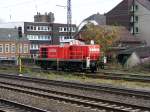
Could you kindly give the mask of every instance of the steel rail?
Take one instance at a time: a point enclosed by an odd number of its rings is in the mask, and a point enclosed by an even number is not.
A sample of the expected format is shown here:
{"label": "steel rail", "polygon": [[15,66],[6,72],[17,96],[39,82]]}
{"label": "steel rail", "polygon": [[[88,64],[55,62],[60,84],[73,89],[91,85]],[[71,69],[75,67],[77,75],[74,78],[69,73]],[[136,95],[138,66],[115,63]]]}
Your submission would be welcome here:
{"label": "steel rail", "polygon": [[34,107],[27,105],[26,105],[12,101],[5,99],[0,98],[0,112],[7,112],[11,111],[20,112],[28,112],[26,111],[31,112],[49,112],[51,111],[44,110]]}
{"label": "steel rail", "polygon": [[[127,74],[123,73],[116,73],[106,72],[97,72],[93,74],[90,72],[91,73],[85,72],[87,73],[84,73],[84,76],[91,78],[101,78],[106,79],[121,80],[130,81],[141,82],[145,82],[149,83],[150,81],[150,76],[145,76],[132,74],[125,73]],[[77,72],[75,72],[71,74],[74,74],[72,75],[82,76],[83,74],[83,73]],[[41,69],[37,68],[32,69],[37,72],[41,71],[41,70]],[[56,71],[54,70],[42,70],[44,73],[45,72]],[[102,74],[100,74],[101,73],[102,73]],[[102,75],[103,74],[105,74],[103,75]]]}
{"label": "steel rail", "polygon": [[[95,74],[86,74],[87,77],[100,78],[108,79],[121,80],[131,81],[142,82],[150,82],[150,76],[142,75],[133,74],[129,73],[131,74],[127,73],[122,73],[108,72],[98,72]],[[105,75],[102,75],[103,74]]]}
{"label": "steel rail", "polygon": [[28,77],[22,76],[12,75],[4,74],[0,74],[0,77],[5,78],[7,78],[15,80],[19,80],[32,82],[44,84],[49,85],[51,85],[65,87],[72,88],[88,90],[93,91],[93,90],[96,91],[102,91],[111,93],[116,94],[129,96],[133,96],[142,98],[146,99],[150,99],[150,91],[140,90],[136,90],[124,88],[114,87],[107,85],[101,85],[97,84],[99,85],[91,84],[86,84],[74,82],[68,82],[64,81],[52,80],[37,78]]}
{"label": "steel rail", "polygon": [[[97,72],[95,73],[97,74],[90,74],[92,73],[84,74],[84,75],[84,76],[86,76],[92,78],[101,78],[106,79],[121,80],[130,81],[141,82],[145,82],[149,83],[150,81],[150,76],[145,76],[132,74],[126,73],[116,73],[99,71]],[[32,68],[31,66],[32,70],[33,70],[37,72],[41,71],[45,72],[52,71],[56,71],[54,70],[42,70],[38,67]],[[83,75],[82,73],[78,72],[74,72],[73,74],[79,76]],[[12,65],[3,65],[2,68],[5,67],[12,67]],[[105,74],[103,75],[99,75],[99,73]]]}
{"label": "steel rail", "polygon": [[[5,83],[5,82],[2,84],[9,85],[9,86],[0,85],[1,88],[7,89],[15,91],[18,91],[23,93],[30,94],[42,97],[46,97],[52,99],[63,101],[75,104],[87,106],[96,109],[106,109],[107,111],[124,112],[129,112],[137,110],[135,111],[139,112],[145,112],[145,111],[149,112],[150,108],[148,107],[139,106],[135,105],[128,104],[112,101],[104,100],[96,98],[86,97],[87,96],[76,95],[68,93],[61,92],[49,90],[47,89],[42,89],[35,87],[24,86],[15,84]],[[45,92],[45,94],[43,93],[41,92]],[[15,88],[18,87],[20,88]],[[24,90],[27,89],[29,90]]]}

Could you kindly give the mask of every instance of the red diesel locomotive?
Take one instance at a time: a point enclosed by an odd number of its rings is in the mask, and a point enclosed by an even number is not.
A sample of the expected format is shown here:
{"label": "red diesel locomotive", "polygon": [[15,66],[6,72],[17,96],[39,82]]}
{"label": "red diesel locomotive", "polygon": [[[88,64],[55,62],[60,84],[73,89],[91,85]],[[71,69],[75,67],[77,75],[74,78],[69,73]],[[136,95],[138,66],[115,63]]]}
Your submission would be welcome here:
{"label": "red diesel locomotive", "polygon": [[98,63],[97,63],[101,55],[100,52],[100,46],[98,45],[62,45],[50,45],[46,46],[41,46],[39,51],[39,55],[38,64],[39,66],[40,64],[41,68],[45,69],[49,68],[67,70],[80,70],[84,71],[88,69],[92,71],[93,72],[97,70]]}

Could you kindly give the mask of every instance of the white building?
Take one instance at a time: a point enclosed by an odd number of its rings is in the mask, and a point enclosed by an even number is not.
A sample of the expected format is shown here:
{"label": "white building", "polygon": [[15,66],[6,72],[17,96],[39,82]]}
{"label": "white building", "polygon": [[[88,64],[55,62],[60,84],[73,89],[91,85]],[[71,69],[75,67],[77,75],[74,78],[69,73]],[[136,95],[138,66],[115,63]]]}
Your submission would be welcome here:
{"label": "white building", "polygon": [[150,0],[122,0],[119,4],[110,11],[105,14],[106,16],[106,24],[110,25],[114,25],[125,26],[131,33],[135,35],[135,37],[140,39],[144,41],[142,42],[150,46]]}
{"label": "white building", "polygon": [[[145,41],[149,46],[150,44],[150,0],[135,0],[135,4],[134,6],[135,12],[134,19],[135,23],[134,27],[135,25],[134,29],[136,33],[136,35],[134,36],[141,38],[142,40],[146,40]],[[132,22],[133,18],[133,16],[131,20]],[[132,30],[133,32],[133,27]]]}

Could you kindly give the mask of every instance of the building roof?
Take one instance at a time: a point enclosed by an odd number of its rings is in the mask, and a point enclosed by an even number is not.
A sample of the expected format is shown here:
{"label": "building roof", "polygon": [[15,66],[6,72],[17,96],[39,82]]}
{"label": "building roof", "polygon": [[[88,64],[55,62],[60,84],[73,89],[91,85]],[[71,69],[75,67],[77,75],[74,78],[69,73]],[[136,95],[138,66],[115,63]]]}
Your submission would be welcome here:
{"label": "building roof", "polygon": [[129,42],[133,42],[142,43],[142,40],[141,39],[134,36],[124,27],[120,26],[115,27],[119,30],[119,40],[117,41],[122,42],[126,42],[124,43]]}
{"label": "building roof", "polygon": [[104,15],[102,15],[98,13],[96,14],[94,14],[88,17],[81,22],[78,27],[79,30],[83,28],[81,27],[84,27],[88,22],[89,24],[89,22],[94,24],[95,25],[106,25],[106,16]]}
{"label": "building roof", "polygon": [[[18,35],[18,30],[13,28],[0,28],[0,41],[12,41],[17,40],[15,41],[19,40]],[[22,37],[21,39],[20,37],[20,41],[25,41],[29,40],[25,37]]]}
{"label": "building roof", "polygon": [[98,13],[96,14],[94,14],[90,16],[83,20],[84,21],[94,21],[99,25],[106,25],[106,19],[105,15],[102,15]]}
{"label": "building roof", "polygon": [[138,2],[146,8],[150,10],[150,0],[137,0]]}
{"label": "building roof", "polygon": [[[111,11],[115,10],[119,10],[117,8],[119,7],[126,8],[130,9],[133,3],[133,0],[123,0],[111,10],[105,14],[107,15],[114,12]],[[136,1],[142,5],[149,10],[150,10],[150,0],[134,0]],[[124,7],[122,7],[122,4],[126,5],[125,4],[127,5]],[[124,13],[125,13],[125,12],[124,11]],[[127,14],[128,14],[128,13],[127,12]]]}
{"label": "building roof", "polygon": [[143,47],[137,47],[128,49],[121,52],[118,54],[129,54],[130,55],[134,52],[141,58],[143,58],[150,57],[150,46],[147,46]]}

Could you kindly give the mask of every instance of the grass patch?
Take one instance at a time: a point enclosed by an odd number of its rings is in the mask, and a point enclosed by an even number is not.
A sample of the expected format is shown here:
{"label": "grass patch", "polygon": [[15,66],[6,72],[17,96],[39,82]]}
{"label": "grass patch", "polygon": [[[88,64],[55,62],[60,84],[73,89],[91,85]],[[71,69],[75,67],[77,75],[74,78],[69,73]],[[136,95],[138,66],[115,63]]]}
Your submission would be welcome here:
{"label": "grass patch", "polygon": [[51,72],[49,73],[34,73],[31,75],[38,77],[42,77],[48,79],[55,80],[59,80],[74,81],[78,81],[83,83],[87,83],[90,84],[88,83],[103,84],[107,84],[115,86],[127,87],[128,88],[141,89],[150,90],[150,84],[148,83],[138,82],[134,82],[121,80],[117,80],[103,79],[97,79],[89,78],[83,75],[81,76],[76,76],[70,73],[60,72]]}
{"label": "grass patch", "polygon": [[[57,72],[33,72],[29,67],[23,66],[22,71],[23,74],[27,74],[34,77],[38,77],[54,80],[59,80],[74,81],[78,81],[84,83],[88,83],[103,84],[107,84],[116,86],[120,86],[130,88],[143,89],[150,90],[150,83],[136,82],[126,81],[122,80],[118,80],[102,79],[96,79],[87,77],[83,74],[79,75],[74,75],[73,73],[56,71]],[[11,67],[7,68],[0,68],[0,73],[5,73],[14,74],[18,73],[18,68],[14,67]]]}

